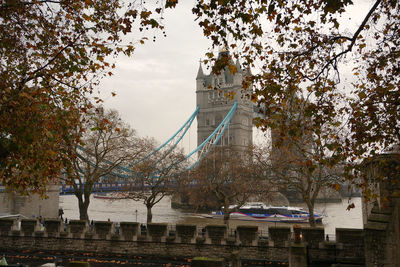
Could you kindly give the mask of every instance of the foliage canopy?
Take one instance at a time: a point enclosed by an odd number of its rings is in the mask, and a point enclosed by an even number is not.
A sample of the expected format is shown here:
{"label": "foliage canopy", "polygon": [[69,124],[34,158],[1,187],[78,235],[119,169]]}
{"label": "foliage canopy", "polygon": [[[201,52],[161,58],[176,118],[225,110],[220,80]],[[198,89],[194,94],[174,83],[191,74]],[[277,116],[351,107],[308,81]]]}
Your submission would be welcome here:
{"label": "foliage canopy", "polygon": [[[86,111],[86,96],[93,91],[102,76],[112,75],[114,64],[111,59],[121,53],[130,56],[137,44],[144,43],[147,38],[142,32],[151,29],[163,30],[162,15],[165,8],[173,8],[176,4],[176,0],[158,1],[156,5],[147,5],[141,1],[101,0],[70,1],[66,0],[56,1],[51,0],[35,1],[6,0],[0,3],[0,156],[0,182],[9,188],[25,193],[27,189],[42,193],[47,182],[57,177],[67,156],[66,150],[60,145],[74,138],[69,131],[79,125],[79,114]],[[142,36],[128,40],[123,36],[135,30]]]}
{"label": "foliage canopy", "polygon": [[[375,145],[381,148],[398,141],[398,133],[400,128],[399,91],[399,74],[400,6],[399,1],[389,0],[379,0],[362,3],[349,0],[312,0],[290,1],[235,0],[225,1],[198,1],[193,11],[198,16],[200,25],[216,47],[223,45],[234,51],[234,57],[241,58],[244,65],[256,69],[257,73],[252,76],[248,84],[252,83],[256,90],[252,95],[253,101],[265,104],[267,119],[288,102],[288,95],[300,94],[316,105],[305,114],[311,118],[327,120],[334,114],[344,112],[348,115],[351,132],[347,141],[349,146],[357,155],[365,153],[365,145],[370,144],[372,154],[376,152]],[[342,91],[341,77],[343,77],[344,63],[351,69],[353,82],[345,84],[347,92],[351,90],[350,99],[342,96],[342,101],[350,104],[344,110],[330,105],[330,101]],[[341,17],[351,16],[347,13],[352,6],[364,4],[370,6],[358,25],[351,25]],[[269,120],[261,120],[260,124],[271,126]],[[209,59],[214,60],[212,53],[208,53]],[[354,29],[351,33],[346,27]]]}
{"label": "foliage canopy", "polygon": [[[323,148],[336,156],[336,161],[358,162],[381,152],[391,144],[400,142],[400,55],[399,51],[400,33],[400,3],[395,0],[354,1],[348,0],[302,0],[298,1],[232,0],[199,0],[193,9],[206,36],[212,40],[214,47],[227,46],[246,67],[254,69],[254,74],[242,85],[248,88],[251,83],[255,91],[248,93],[252,100],[265,110],[263,116],[255,120],[255,124],[263,129],[276,128],[282,133],[282,138],[292,138],[305,126],[315,134],[320,134],[320,140],[330,140],[331,144]],[[301,105],[305,106],[303,120],[312,122],[310,125],[291,123],[289,129],[283,121],[286,115],[282,112],[291,102],[294,96],[303,101]],[[361,5],[368,7],[359,22],[353,22],[350,10]],[[324,127],[337,128],[338,132],[329,131],[330,135],[324,135],[321,131]],[[208,52],[206,61],[219,61],[212,52]],[[221,69],[228,64],[213,64]],[[350,81],[343,81],[344,76],[348,76]]]}

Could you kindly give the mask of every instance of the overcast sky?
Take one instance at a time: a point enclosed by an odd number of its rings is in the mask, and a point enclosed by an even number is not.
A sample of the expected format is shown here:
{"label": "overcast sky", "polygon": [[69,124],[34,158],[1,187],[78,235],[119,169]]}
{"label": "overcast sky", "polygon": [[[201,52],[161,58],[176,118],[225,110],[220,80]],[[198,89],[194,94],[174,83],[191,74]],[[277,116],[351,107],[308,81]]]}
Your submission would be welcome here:
{"label": "overcast sky", "polygon": [[[123,120],[136,129],[139,135],[153,137],[161,143],[165,141],[176,132],[195,110],[196,99],[195,90],[196,82],[195,80],[199,65],[199,59],[203,57],[210,43],[203,35],[198,23],[194,21],[195,17],[192,13],[193,1],[185,0],[179,3],[176,9],[169,10],[164,14],[167,37],[159,36],[155,42],[149,41],[143,45],[137,46],[133,56],[129,58],[122,56],[117,59],[116,64],[115,75],[103,80],[101,86],[101,94],[105,102],[106,107],[118,110]],[[355,26],[359,25],[372,1],[359,0],[360,4],[356,7],[351,8],[351,13],[343,16],[342,20],[345,24],[343,29],[353,30]],[[195,121],[188,136],[184,140],[184,146],[187,153],[190,145],[190,150],[194,149],[197,142],[196,128],[197,122]],[[111,92],[117,92],[116,97],[111,97]],[[257,136],[263,135],[257,132]]]}
{"label": "overcast sky", "polygon": [[[199,65],[199,61],[206,51],[210,42],[203,35],[191,11],[194,2],[185,0],[178,4],[176,9],[168,11],[165,15],[166,37],[160,36],[154,43],[151,39],[147,43],[138,46],[131,58],[120,56],[116,63],[115,75],[102,81],[101,90],[106,107],[118,110],[123,120],[130,124],[132,128],[136,129],[140,136],[147,136],[156,138],[160,143],[165,141],[176,132],[196,109],[195,80]],[[197,122],[194,122],[190,134],[191,150],[196,145],[196,130]],[[189,136],[184,139],[186,150],[189,144]],[[109,96],[113,90],[118,94],[114,97]]]}

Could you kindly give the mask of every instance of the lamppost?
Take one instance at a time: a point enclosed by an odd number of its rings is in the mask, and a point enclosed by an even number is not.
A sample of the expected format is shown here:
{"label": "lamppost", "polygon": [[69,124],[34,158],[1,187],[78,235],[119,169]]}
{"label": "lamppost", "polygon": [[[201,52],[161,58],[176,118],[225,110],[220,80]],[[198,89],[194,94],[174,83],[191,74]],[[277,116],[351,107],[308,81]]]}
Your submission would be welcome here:
{"label": "lamppost", "polygon": [[136,223],[138,220],[137,218],[138,214],[138,210],[135,210],[136,216]]}

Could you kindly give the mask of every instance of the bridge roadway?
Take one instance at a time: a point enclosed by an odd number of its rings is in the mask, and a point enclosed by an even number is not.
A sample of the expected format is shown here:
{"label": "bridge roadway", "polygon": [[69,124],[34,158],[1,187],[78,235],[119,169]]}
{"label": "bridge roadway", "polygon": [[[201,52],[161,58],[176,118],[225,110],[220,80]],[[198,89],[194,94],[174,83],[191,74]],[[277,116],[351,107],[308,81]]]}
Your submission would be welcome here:
{"label": "bridge roadway", "polygon": [[[125,183],[118,182],[114,183],[95,183],[92,190],[93,193],[106,192],[116,192],[120,191],[125,188],[129,188],[130,189],[134,188],[138,189],[139,187],[140,186],[130,183]],[[62,184],[61,186],[60,184],[60,195],[64,195],[73,194],[74,190],[73,186],[71,185]]]}

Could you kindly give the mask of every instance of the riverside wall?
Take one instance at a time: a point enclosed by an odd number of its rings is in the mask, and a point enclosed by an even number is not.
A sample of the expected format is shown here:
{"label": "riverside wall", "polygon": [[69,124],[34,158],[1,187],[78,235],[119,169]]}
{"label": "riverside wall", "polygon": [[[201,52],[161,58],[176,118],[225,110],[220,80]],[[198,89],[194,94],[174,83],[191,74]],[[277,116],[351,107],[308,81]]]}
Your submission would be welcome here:
{"label": "riverside wall", "polygon": [[372,195],[378,196],[376,197],[365,198],[370,201],[363,201],[363,208],[362,206],[365,235],[366,267],[385,266],[400,266],[400,172],[400,146],[392,146],[392,150],[376,156],[371,160],[364,163],[366,178]]}
{"label": "riverside wall", "polygon": [[40,232],[38,220],[25,219],[21,220],[19,231],[17,221],[7,219],[0,219],[0,251],[11,250],[16,251],[30,250],[45,251],[49,253],[66,253],[70,252],[91,253],[109,253],[132,256],[188,257],[205,257],[224,258],[228,263],[234,257],[244,259],[257,259],[285,263],[291,266],[307,266],[296,263],[302,262],[328,264],[339,263],[364,264],[364,231],[356,229],[336,229],[336,241],[325,241],[324,228],[312,228],[308,227],[297,229],[298,238],[294,241],[291,227],[269,227],[268,232],[268,237],[260,237],[257,226],[238,226],[230,235],[225,225],[210,225],[201,230],[194,225],[177,225],[173,228],[167,224],[159,223],[148,224],[145,232],[138,223],[130,222],[121,222],[118,228],[114,223],[105,221],[97,221],[92,225],[87,225],[86,221],[71,220],[66,227],[59,219],[48,219],[44,221],[45,230]]}

